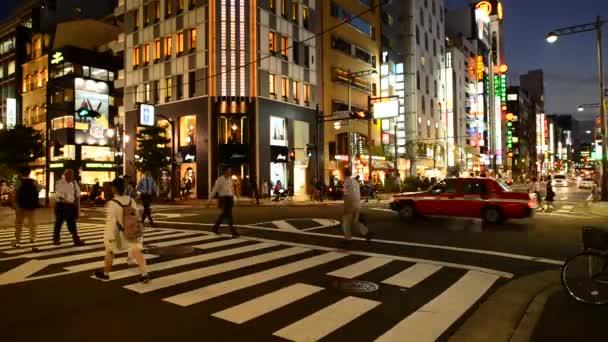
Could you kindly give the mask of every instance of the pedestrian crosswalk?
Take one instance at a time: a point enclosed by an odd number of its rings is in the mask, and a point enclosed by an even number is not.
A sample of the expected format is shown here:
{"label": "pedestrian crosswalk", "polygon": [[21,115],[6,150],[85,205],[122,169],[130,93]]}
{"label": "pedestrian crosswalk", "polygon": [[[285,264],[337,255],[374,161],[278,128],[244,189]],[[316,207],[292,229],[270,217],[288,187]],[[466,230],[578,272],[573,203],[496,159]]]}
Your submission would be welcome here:
{"label": "pedestrian crosswalk", "polygon": [[[374,341],[434,341],[451,327],[494,286],[501,281],[500,272],[484,272],[473,266],[454,267],[440,262],[408,261],[389,255],[352,252],[324,247],[250,237],[233,239],[204,232],[162,228],[148,228],[145,233],[145,255],[152,278],[148,284],[138,283],[138,268],[126,264],[125,255],[118,255],[107,286],[118,287],[136,296],[147,296],[149,300],[196,310],[202,314],[243,327],[255,326],[273,336],[295,341],[335,340],[345,334],[371,333],[362,323],[373,317],[382,320],[381,329],[372,330]],[[82,273],[81,281],[98,281],[86,273],[101,267],[103,256],[103,226],[98,224],[81,224],[79,234],[88,236],[87,245],[77,247],[67,243],[57,246],[51,244],[51,225],[40,226],[39,251],[33,253],[26,243],[20,248],[4,248],[11,237],[11,232],[0,232],[0,264],[10,260],[12,269],[0,268],[0,286]],[[379,288],[374,295],[345,292],[333,284],[351,279],[369,281],[377,284]],[[172,246],[189,246],[193,252],[182,255],[163,255],[155,251]]]}
{"label": "pedestrian crosswalk", "polygon": [[272,221],[259,223],[249,225],[253,227],[270,228],[280,230],[295,232],[304,231],[312,231],[330,227],[338,226],[340,222],[336,220],[317,218],[300,218],[296,219],[276,220]]}

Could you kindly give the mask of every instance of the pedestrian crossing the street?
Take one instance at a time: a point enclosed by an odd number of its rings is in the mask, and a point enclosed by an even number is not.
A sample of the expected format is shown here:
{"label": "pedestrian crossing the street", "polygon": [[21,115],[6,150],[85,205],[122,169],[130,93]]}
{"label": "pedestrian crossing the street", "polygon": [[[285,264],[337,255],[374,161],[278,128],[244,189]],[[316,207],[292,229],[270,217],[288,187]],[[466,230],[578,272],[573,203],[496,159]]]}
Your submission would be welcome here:
{"label": "pedestrian crossing the street", "polygon": [[[245,329],[250,328],[292,341],[337,340],[345,336],[360,336],[366,340],[389,341],[433,341],[440,337],[501,280],[502,272],[470,266],[420,260],[415,261],[389,255],[343,250],[319,246],[249,237],[233,239],[204,232],[161,228],[147,228],[144,237],[148,267],[152,280],[145,284],[138,282],[137,267],[127,265],[125,255],[118,255],[106,286],[118,287],[136,296],[146,296],[150,300],[196,310],[201,314],[220,319]],[[87,237],[87,245],[77,247],[70,244],[67,232],[62,235],[64,242],[60,247],[51,244],[52,226],[44,225],[39,228],[38,251],[33,252],[29,243],[18,248],[9,247],[12,231],[0,231],[0,265],[10,263],[10,269],[0,267],[0,286],[84,272],[81,281],[99,281],[85,273],[100,269],[103,257],[103,226],[99,224],[81,224],[80,234]],[[365,281],[378,285],[375,292],[347,291],[335,284],[349,281]],[[168,255],[161,253],[163,247],[188,246],[191,253]],[[373,329],[360,324],[378,316]]]}

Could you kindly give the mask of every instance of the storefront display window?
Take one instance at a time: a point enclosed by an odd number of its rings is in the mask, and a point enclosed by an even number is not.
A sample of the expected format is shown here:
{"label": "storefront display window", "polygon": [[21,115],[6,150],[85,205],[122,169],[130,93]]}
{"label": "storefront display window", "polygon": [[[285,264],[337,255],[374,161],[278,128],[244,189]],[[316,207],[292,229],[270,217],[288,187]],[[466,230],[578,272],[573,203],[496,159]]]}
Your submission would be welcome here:
{"label": "storefront display window", "polygon": [[110,147],[94,146],[90,146],[82,145],[81,148],[82,160],[106,161],[113,161],[113,156],[112,151]]}
{"label": "storefront display window", "polygon": [[188,116],[184,116],[180,118],[180,146],[192,146],[196,145],[196,118],[193,114]]}
{"label": "storefront display window", "polygon": [[182,198],[190,198],[195,199],[197,195],[196,194],[196,163],[185,163],[180,165],[180,193]]}
{"label": "storefront display window", "polygon": [[247,116],[231,115],[233,116],[221,116],[219,119],[218,135],[219,139],[219,144],[248,144],[248,120]]}
{"label": "storefront display window", "polygon": [[270,116],[270,125],[271,129],[270,134],[270,145],[277,146],[287,146],[287,140],[286,127],[285,118],[281,118]]}

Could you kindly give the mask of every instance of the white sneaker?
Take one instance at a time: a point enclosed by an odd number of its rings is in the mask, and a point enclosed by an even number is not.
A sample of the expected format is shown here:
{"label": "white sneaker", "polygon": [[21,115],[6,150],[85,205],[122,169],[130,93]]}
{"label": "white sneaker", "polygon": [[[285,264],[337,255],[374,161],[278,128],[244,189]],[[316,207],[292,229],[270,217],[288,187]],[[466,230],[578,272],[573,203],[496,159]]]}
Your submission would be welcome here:
{"label": "white sneaker", "polygon": [[132,257],[128,256],[127,259],[127,265],[132,266],[138,265],[137,264],[137,263]]}

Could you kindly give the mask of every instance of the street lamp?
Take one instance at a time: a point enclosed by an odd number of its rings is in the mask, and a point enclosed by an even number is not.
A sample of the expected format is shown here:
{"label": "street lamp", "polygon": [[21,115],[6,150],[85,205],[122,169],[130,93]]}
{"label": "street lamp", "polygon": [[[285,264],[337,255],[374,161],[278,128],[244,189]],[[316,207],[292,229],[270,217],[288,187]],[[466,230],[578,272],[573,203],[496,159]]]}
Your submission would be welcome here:
{"label": "street lamp", "polygon": [[595,22],[574,26],[557,29],[549,33],[546,38],[548,43],[553,43],[557,41],[558,36],[562,36],[586,32],[595,31],[596,33],[598,56],[599,89],[600,118],[602,149],[601,163],[602,167],[601,182],[601,201],[608,201],[608,167],[607,152],[608,144],[605,112],[604,105],[604,78],[602,40],[602,26],[607,21],[602,21],[600,17],[597,15]]}
{"label": "street lamp", "polygon": [[[355,77],[374,75],[378,74],[375,69],[371,69],[353,72],[348,68],[348,112],[350,116],[350,114],[352,105],[351,100],[351,92],[352,78]],[[353,175],[354,173],[354,144],[352,134],[352,120],[349,119],[348,124],[348,161],[350,170]],[[368,141],[369,167],[369,177],[371,182],[371,146],[369,146],[371,139],[371,120],[369,120],[368,125]]]}

